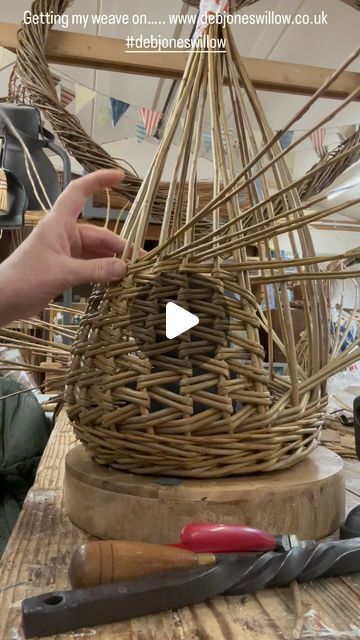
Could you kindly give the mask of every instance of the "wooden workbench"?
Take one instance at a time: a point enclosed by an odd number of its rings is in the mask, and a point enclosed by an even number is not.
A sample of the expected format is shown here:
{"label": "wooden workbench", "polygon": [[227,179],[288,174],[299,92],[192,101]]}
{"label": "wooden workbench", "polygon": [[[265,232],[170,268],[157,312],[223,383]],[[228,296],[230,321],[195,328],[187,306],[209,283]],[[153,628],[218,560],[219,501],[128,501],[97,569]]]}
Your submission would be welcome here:
{"label": "wooden workbench", "polygon": [[[35,484],[28,497],[0,564],[0,640],[21,640],[23,636],[20,623],[21,600],[48,591],[69,588],[67,572],[72,553],[76,546],[86,540],[86,535],[71,524],[64,511],[62,492],[65,454],[76,441],[64,415],[60,414],[40,465]],[[55,637],[87,640],[252,640],[285,640],[293,638],[294,616],[293,592],[289,589],[260,591],[256,596],[220,598],[197,606],[149,617]],[[311,585],[299,586],[305,617],[302,638],[320,638],[327,640],[360,638],[360,573],[347,578],[321,580]],[[347,509],[360,503],[360,463],[346,461],[347,479]]]}

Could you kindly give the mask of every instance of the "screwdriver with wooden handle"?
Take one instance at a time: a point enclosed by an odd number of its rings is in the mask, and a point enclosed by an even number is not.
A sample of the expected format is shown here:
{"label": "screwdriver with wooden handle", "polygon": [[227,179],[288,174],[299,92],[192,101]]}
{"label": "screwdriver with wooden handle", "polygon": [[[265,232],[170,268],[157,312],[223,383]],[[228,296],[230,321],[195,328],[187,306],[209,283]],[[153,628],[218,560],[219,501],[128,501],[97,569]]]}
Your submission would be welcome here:
{"label": "screwdriver with wooden handle", "polygon": [[72,558],[69,573],[72,588],[84,588],[129,580],[167,571],[196,568],[202,565],[214,565],[220,557],[210,553],[196,553],[183,549],[165,545],[125,541],[95,541],[84,544],[77,548]]}

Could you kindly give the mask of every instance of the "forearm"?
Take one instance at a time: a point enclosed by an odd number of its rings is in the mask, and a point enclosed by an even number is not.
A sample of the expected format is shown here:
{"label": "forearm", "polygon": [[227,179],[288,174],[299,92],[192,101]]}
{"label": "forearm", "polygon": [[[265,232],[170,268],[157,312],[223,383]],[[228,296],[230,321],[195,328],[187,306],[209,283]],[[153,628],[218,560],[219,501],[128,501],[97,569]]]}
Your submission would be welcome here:
{"label": "forearm", "polygon": [[62,292],[62,283],[59,277],[60,267],[56,262],[56,258],[51,259],[46,253],[39,230],[35,230],[18,248],[12,255],[0,265],[0,326],[4,326],[14,320],[27,319],[40,313],[51,299]]}
{"label": "forearm", "polygon": [[30,314],[26,312],[26,304],[31,294],[21,281],[21,274],[16,273],[16,261],[10,257],[0,265],[0,326],[3,327],[13,321],[28,317]]}

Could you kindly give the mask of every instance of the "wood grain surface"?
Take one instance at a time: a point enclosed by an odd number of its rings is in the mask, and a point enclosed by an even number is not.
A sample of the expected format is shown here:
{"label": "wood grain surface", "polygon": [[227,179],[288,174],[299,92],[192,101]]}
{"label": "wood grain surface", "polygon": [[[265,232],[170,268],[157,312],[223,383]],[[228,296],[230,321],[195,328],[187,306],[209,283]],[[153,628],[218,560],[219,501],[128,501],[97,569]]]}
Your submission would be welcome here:
{"label": "wood grain surface", "polygon": [[[0,564],[0,640],[22,640],[20,609],[22,599],[52,590],[70,588],[67,573],[73,549],[89,538],[73,525],[65,515],[62,495],[65,455],[74,444],[74,437],[65,417],[61,414],[43,457],[35,484],[28,496],[22,512]],[[139,619],[60,636],[48,636],[54,640],[121,640],[240,640],[291,640],[295,619],[295,610],[292,591],[288,589],[265,590],[253,596],[226,598],[221,597],[198,606]],[[331,640],[360,638],[360,573],[351,577],[316,581],[311,585],[299,586],[305,617],[302,639],[319,638]],[[360,502],[360,466],[358,462],[347,461],[347,507],[351,508]]]}
{"label": "wood grain surface", "polygon": [[[321,446],[308,458],[291,468],[270,473],[213,480],[175,479],[175,485],[163,485],[164,479],[125,473],[101,466],[94,462],[83,446],[79,444],[67,454],[65,466],[65,505],[66,511],[73,523],[90,534],[105,539],[124,539],[155,543],[177,542],[182,527],[189,522],[222,522],[232,524],[241,524],[265,530],[275,535],[288,534],[296,535],[301,539],[320,539],[329,535],[339,528],[345,514],[343,461],[339,456]],[[141,527],[137,518],[141,512]]]}

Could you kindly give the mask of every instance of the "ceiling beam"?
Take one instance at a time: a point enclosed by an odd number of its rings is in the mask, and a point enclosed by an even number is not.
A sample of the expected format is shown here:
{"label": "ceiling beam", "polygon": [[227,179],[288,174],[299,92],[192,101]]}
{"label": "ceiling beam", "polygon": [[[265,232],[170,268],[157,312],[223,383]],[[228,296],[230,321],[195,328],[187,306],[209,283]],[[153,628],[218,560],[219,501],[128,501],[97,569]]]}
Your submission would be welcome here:
{"label": "ceiling beam", "polygon": [[314,229],[324,231],[324,230],[338,232],[338,231],[345,232],[355,232],[359,233],[359,227],[360,225],[355,222],[351,225],[345,225],[341,223],[337,223],[335,222],[331,223],[323,224],[311,224],[309,229]]}
{"label": "ceiling beam", "polygon": [[[151,53],[147,52],[135,53],[127,51],[125,40],[68,32],[50,31],[46,45],[47,62],[59,64],[125,73],[174,79],[181,79],[188,55],[187,53]],[[333,72],[325,68],[249,58],[244,58],[244,63],[254,85],[259,90],[305,95],[312,95]],[[360,85],[360,73],[346,72],[325,92],[324,97],[343,99]],[[0,23],[0,45],[14,51],[16,50],[18,25],[5,23]]]}
{"label": "ceiling beam", "polygon": [[347,4],[357,10],[360,10],[360,0],[339,0],[342,2]]}

